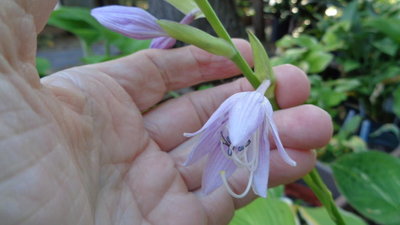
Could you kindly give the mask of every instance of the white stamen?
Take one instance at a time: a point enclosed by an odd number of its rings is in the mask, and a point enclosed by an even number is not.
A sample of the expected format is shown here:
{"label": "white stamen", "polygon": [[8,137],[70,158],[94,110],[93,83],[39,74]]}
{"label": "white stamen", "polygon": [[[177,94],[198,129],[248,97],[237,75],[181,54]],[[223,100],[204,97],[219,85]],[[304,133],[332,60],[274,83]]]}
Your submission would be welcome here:
{"label": "white stamen", "polygon": [[223,183],[227,190],[229,194],[233,197],[238,198],[242,198],[247,195],[251,187],[253,178],[253,171],[250,172],[250,175],[248,183],[246,188],[243,193],[239,194],[234,193],[234,192],[231,188],[227,180],[225,175],[225,171],[220,171],[220,173]]}

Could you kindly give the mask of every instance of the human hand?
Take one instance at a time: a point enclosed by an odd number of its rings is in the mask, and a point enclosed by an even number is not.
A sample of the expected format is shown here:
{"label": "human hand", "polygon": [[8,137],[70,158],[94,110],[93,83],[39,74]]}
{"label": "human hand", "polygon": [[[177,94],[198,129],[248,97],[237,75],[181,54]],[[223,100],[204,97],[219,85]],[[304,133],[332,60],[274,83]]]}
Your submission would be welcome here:
{"label": "human hand", "polygon": [[[110,62],[73,68],[59,72],[39,81],[33,63],[36,30],[41,28],[51,7],[27,8],[28,3],[17,5],[9,5],[0,9],[16,15],[7,20],[0,19],[10,31],[1,37],[1,56],[4,60],[0,66],[0,151],[0,217],[4,224],[227,224],[232,217],[235,209],[248,203],[256,196],[249,194],[245,199],[233,199],[222,186],[207,197],[196,194],[201,185],[202,162],[186,168],[181,166],[191,149],[193,141],[187,141],[181,134],[199,129],[224,99],[237,92],[253,90],[244,78],[218,87],[187,94],[179,98],[157,105],[167,91],[190,86],[205,81],[230,77],[239,73],[235,66],[224,57],[213,56],[192,46],[170,50],[147,50]],[[307,105],[298,105],[305,101],[309,93],[309,84],[303,72],[293,66],[285,65],[274,68],[277,78],[277,101],[281,109],[274,114],[281,139],[289,154],[297,163],[296,167],[287,166],[273,150],[271,154],[270,186],[290,182],[304,175],[314,166],[316,156],[309,150],[325,145],[331,136],[332,128],[329,116],[318,107]],[[239,173],[230,182],[234,189],[242,190],[247,182],[247,177]],[[251,52],[247,42],[235,41],[238,47],[249,61]],[[28,13],[34,14],[34,23],[28,23],[33,20]],[[34,5],[47,3],[38,0]]]}

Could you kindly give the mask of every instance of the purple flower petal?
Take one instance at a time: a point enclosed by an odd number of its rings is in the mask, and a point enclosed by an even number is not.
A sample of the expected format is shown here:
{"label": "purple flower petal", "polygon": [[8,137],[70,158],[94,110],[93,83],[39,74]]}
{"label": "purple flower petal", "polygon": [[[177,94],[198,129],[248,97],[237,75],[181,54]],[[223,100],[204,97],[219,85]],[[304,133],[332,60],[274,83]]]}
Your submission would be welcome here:
{"label": "purple flower petal", "polygon": [[175,45],[176,41],[177,40],[170,37],[159,37],[154,39],[153,39],[150,45],[150,48],[161,49],[167,49],[171,48]]}
{"label": "purple flower petal", "polygon": [[268,138],[268,131],[267,127],[261,127],[262,130],[260,138],[259,153],[258,164],[257,168],[254,173],[253,184],[252,186],[255,193],[256,194],[262,197],[267,197],[268,181],[269,177],[270,157],[270,146]]}
{"label": "purple flower petal", "polygon": [[232,175],[236,168],[236,166],[232,160],[228,159],[220,149],[216,149],[211,153],[209,154],[207,164],[205,170],[203,174],[202,185],[202,191],[204,194],[208,194],[212,192],[217,188],[222,185],[222,182],[220,172],[225,171],[227,179]]}
{"label": "purple flower petal", "polygon": [[292,166],[296,166],[296,162],[292,159],[290,157],[285,150],[280,140],[277,128],[273,119],[273,112],[272,107],[269,103],[266,108],[267,108],[267,123],[272,133],[273,138],[276,146],[281,157],[286,163]]}
{"label": "purple flower petal", "polygon": [[182,24],[188,24],[192,23],[195,19],[196,18],[196,14],[201,10],[198,9],[194,9],[196,10],[193,10],[189,13],[185,15],[185,17],[179,22]]}
{"label": "purple flower petal", "polygon": [[219,133],[222,128],[220,121],[224,118],[221,118],[214,123],[202,134],[198,143],[191,152],[187,160],[185,161],[184,166],[187,166],[192,164],[202,158],[210,152],[213,151],[218,151],[220,148],[220,137]]}
{"label": "purple flower petal", "polygon": [[101,24],[109,29],[127,36],[133,38],[141,40],[150,39],[167,35],[157,23],[157,18],[156,18],[146,11],[140,8],[135,7],[119,6],[105,6],[96,8],[91,11],[91,15],[97,19]]}
{"label": "purple flower petal", "polygon": [[[212,124],[219,118],[225,117],[227,112],[232,108],[233,104],[237,102],[242,97],[244,93],[236,93],[224,101],[217,110],[213,113],[209,119],[203,126],[201,129],[193,133],[184,133],[184,136],[189,137],[195,136],[196,135],[202,132],[206,129]],[[222,120],[221,124],[223,122]]]}
{"label": "purple flower petal", "polygon": [[241,100],[236,102],[232,108],[229,113],[228,127],[229,135],[231,142],[233,146],[240,146],[244,145],[251,136],[256,130],[261,125],[265,118],[265,113],[266,113],[264,104],[262,104],[265,99],[265,97],[258,92],[252,91],[254,92],[244,92]]}

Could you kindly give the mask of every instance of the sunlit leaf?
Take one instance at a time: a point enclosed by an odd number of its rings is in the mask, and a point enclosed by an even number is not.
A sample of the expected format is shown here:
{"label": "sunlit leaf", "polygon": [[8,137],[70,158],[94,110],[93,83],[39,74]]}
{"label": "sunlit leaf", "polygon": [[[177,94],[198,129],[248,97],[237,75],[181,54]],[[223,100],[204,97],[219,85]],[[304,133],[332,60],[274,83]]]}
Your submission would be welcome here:
{"label": "sunlit leaf", "polygon": [[370,218],[378,223],[388,225],[395,225],[400,224],[400,163],[400,159],[394,157],[377,151],[369,151],[360,153],[348,154],[337,160],[332,166],[335,178],[339,188],[350,204],[366,217]]}
{"label": "sunlit leaf", "polygon": [[[308,225],[336,225],[329,216],[325,208],[321,207],[314,208],[306,207],[299,207],[299,211],[302,218],[306,221]],[[346,224],[351,225],[368,225],[363,220],[354,214],[341,210],[340,213],[342,216]]]}
{"label": "sunlit leaf", "polygon": [[294,211],[288,203],[283,201],[279,199],[271,198],[259,198],[254,201],[247,206],[243,208],[236,211],[232,221],[228,224],[233,225],[297,225],[297,217]]}

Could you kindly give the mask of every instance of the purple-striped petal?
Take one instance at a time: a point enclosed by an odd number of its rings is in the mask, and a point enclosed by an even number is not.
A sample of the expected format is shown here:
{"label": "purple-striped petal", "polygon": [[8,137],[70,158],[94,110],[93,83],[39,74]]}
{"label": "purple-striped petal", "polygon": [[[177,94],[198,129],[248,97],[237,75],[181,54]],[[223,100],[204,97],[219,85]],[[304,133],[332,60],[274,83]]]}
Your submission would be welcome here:
{"label": "purple-striped petal", "polygon": [[290,157],[285,150],[280,140],[277,128],[273,119],[273,112],[271,104],[268,101],[267,110],[267,114],[266,112],[267,118],[267,123],[271,132],[276,146],[278,150],[279,154],[284,161],[288,164],[292,166],[296,166],[296,162],[292,159]]}
{"label": "purple-striped petal", "polygon": [[207,163],[203,174],[202,185],[202,192],[206,195],[212,192],[220,186],[222,185],[222,180],[220,175],[221,171],[225,171],[226,177],[229,178],[233,173],[236,169],[236,166],[233,161],[227,158],[222,151],[223,150],[218,149],[209,154]]}
{"label": "purple-striped petal", "polygon": [[137,7],[117,6],[105,6],[96,8],[91,11],[91,15],[96,18],[98,22],[109,29],[127,36],[133,38],[141,40],[150,39],[159,37],[167,35],[157,23],[157,18],[156,18],[146,11],[142,9]]}
{"label": "purple-striped petal", "polygon": [[[195,136],[196,135],[202,132],[207,129],[212,124],[217,120],[220,118],[225,118],[225,117],[227,113],[238,100],[241,99],[244,93],[237,93],[231,96],[223,102],[217,110],[213,113],[209,119],[203,126],[201,129],[193,133],[184,133],[184,136],[189,137]],[[221,121],[221,123],[224,122],[226,121]]]}
{"label": "purple-striped petal", "polygon": [[254,173],[253,184],[252,186],[255,193],[256,194],[262,197],[267,197],[267,192],[269,175],[270,161],[270,146],[268,138],[268,131],[267,127],[262,127],[261,129],[262,131],[260,135],[259,155],[257,168]]}
{"label": "purple-striped petal", "polygon": [[229,135],[231,142],[233,146],[243,146],[260,125],[262,124],[265,118],[265,106],[263,102],[265,98],[264,96],[257,92],[253,91],[254,92],[244,92],[243,96],[240,100],[236,102],[232,108],[229,113],[228,128]]}
{"label": "purple-striped petal", "polygon": [[219,147],[220,143],[220,132],[222,129],[223,125],[224,124],[219,121],[224,119],[223,118],[221,118],[214,123],[203,133],[202,133],[197,145],[194,147],[186,161],[185,160],[184,166],[188,166],[194,163],[205,156],[212,151],[217,151],[221,148]]}
{"label": "purple-striped petal", "polygon": [[170,37],[158,37],[153,39],[150,45],[150,48],[161,49],[169,49],[171,48],[175,45],[176,41],[177,40]]}

